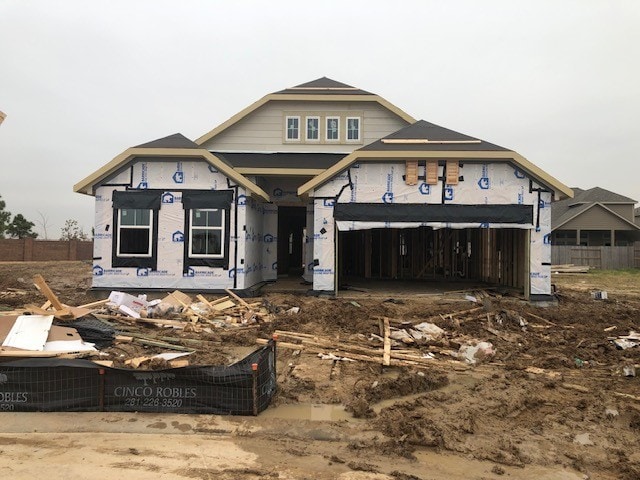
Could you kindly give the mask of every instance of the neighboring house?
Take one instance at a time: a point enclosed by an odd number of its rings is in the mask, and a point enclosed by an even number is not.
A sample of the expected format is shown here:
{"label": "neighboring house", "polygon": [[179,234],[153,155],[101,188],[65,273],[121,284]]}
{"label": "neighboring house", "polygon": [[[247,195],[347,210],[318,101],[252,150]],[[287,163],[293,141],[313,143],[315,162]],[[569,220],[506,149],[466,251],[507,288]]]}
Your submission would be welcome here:
{"label": "neighboring house", "polygon": [[634,216],[636,225],[639,225],[640,227],[640,207],[634,210]]}
{"label": "neighboring house", "polygon": [[529,298],[547,298],[551,293],[550,266],[551,201],[573,195],[571,190],[517,153],[502,147],[414,118],[377,95],[325,78],[269,94],[193,142],[178,134],[129,149],[74,186],[75,191],[96,197],[96,213],[93,287],[99,288],[180,289],[219,290],[226,288],[245,289],[289,275],[303,276],[315,291],[335,292],[344,281],[372,279],[469,279],[517,288]]}
{"label": "neighboring house", "polygon": [[628,246],[640,239],[640,226],[635,222],[634,211],[635,200],[598,187],[585,190],[574,188],[574,197],[556,202],[551,205],[552,221],[552,244],[560,246],[564,245],[595,246]]}

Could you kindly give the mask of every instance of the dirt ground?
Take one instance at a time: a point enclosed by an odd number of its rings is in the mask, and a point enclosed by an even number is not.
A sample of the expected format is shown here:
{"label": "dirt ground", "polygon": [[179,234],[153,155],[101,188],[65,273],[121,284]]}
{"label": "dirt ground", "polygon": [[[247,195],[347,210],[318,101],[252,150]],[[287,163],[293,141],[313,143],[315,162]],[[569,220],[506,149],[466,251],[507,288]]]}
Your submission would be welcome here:
{"label": "dirt ground", "polygon": [[[461,292],[446,294],[392,294],[347,291],[336,299],[269,292],[261,299],[274,307],[275,321],[232,335],[214,331],[206,336],[215,347],[198,361],[231,359],[240,350],[253,348],[257,338],[269,338],[276,329],[329,338],[372,344],[371,334],[379,334],[379,316],[413,324],[428,320],[445,330],[445,337],[406,348],[435,356],[426,368],[386,367],[373,363],[324,360],[309,352],[278,348],[278,391],[270,407],[257,417],[107,413],[0,413],[0,468],[15,478],[37,478],[46,467],[50,478],[138,478],[257,479],[370,479],[421,480],[514,478],[521,479],[640,479],[640,385],[637,377],[625,377],[622,368],[640,364],[640,348],[617,349],[611,338],[640,330],[640,273],[628,272],[554,275],[558,304],[542,308],[529,305],[516,296],[492,294],[474,304]],[[90,292],[91,265],[80,262],[50,262],[46,263],[0,263],[0,309],[10,310],[28,303],[41,304],[45,300],[32,284],[33,275],[40,272],[64,304],[79,305],[106,297],[107,292]],[[479,340],[491,342],[495,353],[472,366],[454,355],[461,344]],[[609,299],[596,300],[591,292],[606,290]],[[298,315],[284,313],[291,306],[301,307]],[[481,307],[470,314],[455,314]]]}

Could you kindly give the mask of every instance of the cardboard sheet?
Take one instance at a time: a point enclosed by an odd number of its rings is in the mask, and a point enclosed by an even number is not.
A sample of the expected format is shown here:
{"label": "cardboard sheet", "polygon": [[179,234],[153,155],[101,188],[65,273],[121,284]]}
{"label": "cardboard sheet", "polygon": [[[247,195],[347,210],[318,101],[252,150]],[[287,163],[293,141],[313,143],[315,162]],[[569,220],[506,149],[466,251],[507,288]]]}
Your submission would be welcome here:
{"label": "cardboard sheet", "polygon": [[1,346],[36,351],[43,351],[53,322],[53,315],[22,315],[17,318],[3,342]]}

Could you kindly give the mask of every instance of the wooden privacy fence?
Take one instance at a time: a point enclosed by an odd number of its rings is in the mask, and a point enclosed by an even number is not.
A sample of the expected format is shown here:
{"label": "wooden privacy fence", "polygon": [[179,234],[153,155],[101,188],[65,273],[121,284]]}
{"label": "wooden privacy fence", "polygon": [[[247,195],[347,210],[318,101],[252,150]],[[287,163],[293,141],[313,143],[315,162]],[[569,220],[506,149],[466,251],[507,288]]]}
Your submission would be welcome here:
{"label": "wooden privacy fence", "polygon": [[24,239],[0,239],[0,261],[62,261],[85,260],[92,260],[93,256],[93,241],[81,241],[77,240],[63,241],[40,240],[29,238]]}
{"label": "wooden privacy fence", "polygon": [[587,266],[599,269],[613,269],[640,268],[640,242],[636,242],[633,246],[595,246],[591,247],[583,246],[552,246],[552,264],[557,265],[572,264],[580,266]]}

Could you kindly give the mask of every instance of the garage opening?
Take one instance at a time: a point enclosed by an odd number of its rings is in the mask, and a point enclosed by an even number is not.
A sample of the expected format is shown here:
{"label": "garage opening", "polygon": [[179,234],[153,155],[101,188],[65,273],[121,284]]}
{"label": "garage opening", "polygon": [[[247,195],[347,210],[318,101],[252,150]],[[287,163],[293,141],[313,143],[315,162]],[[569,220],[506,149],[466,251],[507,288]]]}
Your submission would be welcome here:
{"label": "garage opening", "polygon": [[524,289],[528,261],[526,254],[527,230],[504,228],[497,229],[483,228],[453,229],[449,228],[435,229],[428,227],[412,228],[377,228],[365,230],[340,231],[338,235],[338,260],[339,286],[351,283],[355,280],[456,280],[479,281],[491,284],[512,287],[520,290]]}

